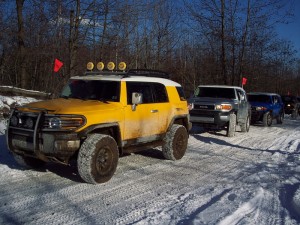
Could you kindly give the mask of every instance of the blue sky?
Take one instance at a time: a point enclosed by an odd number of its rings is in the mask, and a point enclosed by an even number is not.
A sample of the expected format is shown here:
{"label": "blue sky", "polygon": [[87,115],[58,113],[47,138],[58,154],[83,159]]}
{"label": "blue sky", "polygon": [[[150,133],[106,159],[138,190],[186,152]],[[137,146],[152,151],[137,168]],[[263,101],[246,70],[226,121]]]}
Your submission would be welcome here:
{"label": "blue sky", "polygon": [[298,52],[298,54],[296,55],[300,56],[300,0],[295,0],[295,6],[294,11],[295,17],[291,23],[287,24],[282,24],[277,26],[279,37],[288,40],[290,40],[293,44]]}

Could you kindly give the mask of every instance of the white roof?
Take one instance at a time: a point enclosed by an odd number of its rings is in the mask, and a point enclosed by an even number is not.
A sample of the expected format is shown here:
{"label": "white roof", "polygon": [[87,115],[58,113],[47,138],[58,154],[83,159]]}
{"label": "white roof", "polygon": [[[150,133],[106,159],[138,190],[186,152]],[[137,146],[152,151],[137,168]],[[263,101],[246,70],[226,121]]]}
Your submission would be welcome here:
{"label": "white roof", "polygon": [[74,76],[69,79],[92,80],[97,80],[116,81],[134,81],[151,82],[155,82],[163,84],[166,86],[181,86],[180,84],[171,80],[163,78],[153,77],[139,76],[135,76],[129,75],[131,76],[126,76],[126,74],[123,75],[96,75],[78,76]]}
{"label": "white roof", "polygon": [[274,95],[278,96],[280,95],[276,93],[266,92],[251,92],[247,94],[250,95]]}
{"label": "white roof", "polygon": [[224,88],[231,88],[242,89],[243,91],[243,88],[238,86],[223,85],[200,85],[197,87],[209,87]]}

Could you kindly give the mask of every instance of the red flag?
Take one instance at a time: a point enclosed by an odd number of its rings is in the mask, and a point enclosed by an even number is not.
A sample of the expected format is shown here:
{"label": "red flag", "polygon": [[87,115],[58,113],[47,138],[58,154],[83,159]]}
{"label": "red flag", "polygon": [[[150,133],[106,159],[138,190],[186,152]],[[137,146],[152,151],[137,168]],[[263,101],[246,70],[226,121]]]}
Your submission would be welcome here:
{"label": "red flag", "polygon": [[247,81],[247,78],[244,78],[243,76],[242,81],[242,85],[246,85]]}
{"label": "red flag", "polygon": [[55,59],[54,64],[54,69],[53,70],[54,72],[58,72],[63,65],[63,62],[59,61],[61,60]]}

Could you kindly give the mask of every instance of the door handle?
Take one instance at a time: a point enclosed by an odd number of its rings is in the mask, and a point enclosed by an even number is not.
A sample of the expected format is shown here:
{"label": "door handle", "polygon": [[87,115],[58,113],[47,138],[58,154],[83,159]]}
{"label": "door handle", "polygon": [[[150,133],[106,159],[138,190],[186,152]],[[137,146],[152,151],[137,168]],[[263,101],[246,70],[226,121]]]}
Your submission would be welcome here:
{"label": "door handle", "polygon": [[159,111],[157,110],[151,110],[151,113],[157,113]]}

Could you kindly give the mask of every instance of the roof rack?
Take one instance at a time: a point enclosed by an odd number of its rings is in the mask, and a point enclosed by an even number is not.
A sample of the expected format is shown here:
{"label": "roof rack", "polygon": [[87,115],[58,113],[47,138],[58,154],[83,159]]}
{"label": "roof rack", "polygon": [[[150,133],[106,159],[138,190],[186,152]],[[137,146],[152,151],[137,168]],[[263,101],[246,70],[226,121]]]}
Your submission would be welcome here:
{"label": "roof rack", "polygon": [[166,72],[158,70],[144,69],[131,69],[127,71],[127,76],[133,75],[138,76],[139,76],[156,77],[170,79],[170,74]]}
{"label": "roof rack", "polygon": [[158,70],[142,69],[131,69],[127,71],[121,71],[117,70],[113,71],[106,70],[102,71],[86,71],[83,75],[83,76],[92,75],[114,75],[126,77],[133,76],[137,76],[156,77],[161,78],[170,79],[171,75],[169,73],[162,71]]}
{"label": "roof rack", "polygon": [[125,75],[128,73],[125,71],[112,71],[106,70],[104,71],[86,71],[84,74],[84,76],[91,75]]}

